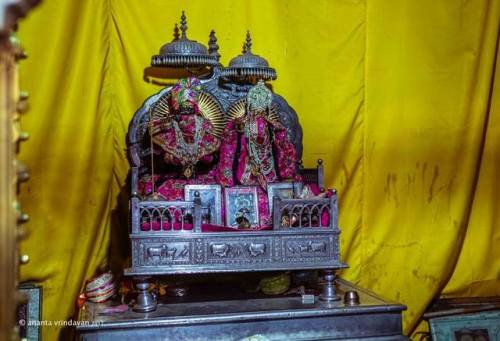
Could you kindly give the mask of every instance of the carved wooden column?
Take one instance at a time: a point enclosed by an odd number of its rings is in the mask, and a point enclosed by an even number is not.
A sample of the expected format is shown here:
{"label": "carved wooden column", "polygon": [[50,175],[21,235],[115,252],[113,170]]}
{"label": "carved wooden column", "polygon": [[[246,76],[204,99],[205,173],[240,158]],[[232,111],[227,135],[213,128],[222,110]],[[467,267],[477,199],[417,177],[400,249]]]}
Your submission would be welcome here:
{"label": "carved wooden column", "polygon": [[12,34],[19,18],[24,17],[27,13],[38,1],[34,0],[12,0],[0,3],[0,303],[0,340],[14,340],[19,339],[16,326],[16,308],[21,298],[16,289],[18,282],[18,267],[20,262],[27,262],[29,257],[19,255],[18,242],[24,233],[22,228],[17,226],[28,220],[27,214],[21,212],[20,206],[17,200],[18,182],[26,180],[28,176],[26,169],[20,162],[16,161],[15,156],[19,149],[19,142],[26,139],[28,135],[19,130],[19,116],[27,107],[27,95],[19,91],[18,82],[17,61],[26,57],[23,50],[18,45]]}

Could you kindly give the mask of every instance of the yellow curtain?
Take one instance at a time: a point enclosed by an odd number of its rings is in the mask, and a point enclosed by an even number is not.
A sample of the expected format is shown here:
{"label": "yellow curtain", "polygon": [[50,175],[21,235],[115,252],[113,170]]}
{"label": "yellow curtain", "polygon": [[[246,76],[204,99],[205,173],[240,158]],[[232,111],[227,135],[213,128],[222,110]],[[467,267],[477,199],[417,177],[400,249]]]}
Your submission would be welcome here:
{"label": "yellow curtain", "polygon": [[[500,97],[495,68],[499,37],[500,3],[496,1],[327,0],[309,1],[304,0],[188,1],[121,0],[45,1],[20,26],[19,35],[31,58],[21,64],[21,86],[31,94],[31,112],[23,118],[23,128],[31,133],[31,141],[23,146],[21,157],[30,166],[31,178],[22,193],[23,209],[31,214],[30,237],[21,245],[32,261],[22,268],[22,279],[40,281],[44,288],[43,319],[64,320],[72,315],[77,294],[85,280],[110,265],[107,254],[124,255],[123,242],[127,237],[127,212],[122,200],[128,166],[124,149],[127,124],[144,99],[160,89],[143,81],[143,70],[162,44],[171,40],[173,24],[178,21],[182,8],[187,12],[189,38],[206,43],[210,29],[216,29],[223,64],[239,53],[247,28],[252,32],[254,52],[266,57],[279,73],[273,89],[285,97],[298,113],[304,132],[304,164],[313,165],[318,157],[324,159],[328,184],[340,192],[341,254],[350,266],[341,276],[409,307],[403,318],[406,333],[412,331],[430,300],[439,295],[500,295],[499,200]],[[50,341],[63,334],[57,327],[43,327],[43,337]]]}

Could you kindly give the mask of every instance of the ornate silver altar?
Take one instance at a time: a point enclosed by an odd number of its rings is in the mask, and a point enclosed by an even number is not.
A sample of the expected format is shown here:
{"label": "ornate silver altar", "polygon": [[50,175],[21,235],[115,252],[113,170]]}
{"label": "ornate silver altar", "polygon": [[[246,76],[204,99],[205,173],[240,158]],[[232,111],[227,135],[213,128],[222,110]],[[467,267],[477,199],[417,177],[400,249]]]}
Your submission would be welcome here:
{"label": "ornate silver altar", "polygon": [[[271,231],[223,232],[201,232],[201,203],[196,197],[194,201],[165,201],[139,197],[138,186],[139,177],[151,171],[152,149],[148,129],[151,118],[150,110],[163,96],[169,94],[171,87],[167,87],[146,100],[142,107],[135,114],[129,128],[128,139],[128,153],[131,166],[132,197],[130,201],[131,215],[131,233],[132,263],[131,268],[125,270],[126,275],[135,277],[138,281],[139,295],[136,311],[150,311],[156,308],[155,301],[147,290],[147,280],[149,276],[206,273],[312,269],[328,269],[326,278],[330,279],[325,287],[324,300],[336,300],[332,282],[331,270],[346,267],[339,257],[339,236],[337,198],[336,192],[330,199],[287,199],[274,201],[273,226]],[[173,41],[163,46],[159,55],[153,56],[151,65],[167,67],[211,67],[212,74],[208,79],[202,80],[203,91],[213,96],[226,112],[233,103],[245,96],[257,79],[276,79],[276,72],[265,59],[251,52],[251,38],[247,31],[243,54],[233,59],[227,68],[223,68],[218,64],[219,54],[214,30],[210,33],[209,50],[201,44],[186,38],[187,22],[183,12],[181,19],[180,36],[176,25]],[[286,129],[287,135],[294,143],[299,159],[302,152],[302,131],[295,112],[282,97],[273,93],[273,103],[280,122]],[[323,188],[323,166],[320,161],[316,169],[300,169],[306,181],[314,183]],[[287,215],[300,215],[306,223],[296,227],[284,226],[281,217]],[[141,226],[159,224],[159,231],[142,231]],[[328,223],[322,225],[322,219],[316,219],[323,215],[328,216]]]}

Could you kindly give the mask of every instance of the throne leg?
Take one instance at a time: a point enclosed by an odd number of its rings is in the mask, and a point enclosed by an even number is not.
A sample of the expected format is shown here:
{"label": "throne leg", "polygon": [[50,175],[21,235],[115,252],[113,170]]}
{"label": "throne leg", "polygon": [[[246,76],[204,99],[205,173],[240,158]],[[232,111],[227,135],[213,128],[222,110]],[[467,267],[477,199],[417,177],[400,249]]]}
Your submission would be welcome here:
{"label": "throne leg", "polygon": [[157,307],[157,303],[155,297],[148,291],[149,285],[149,277],[138,277],[134,279],[136,288],[138,292],[137,301],[133,308],[134,311],[144,313],[148,312],[155,311]]}
{"label": "throne leg", "polygon": [[320,294],[319,299],[323,301],[331,302],[335,301],[340,300],[340,298],[336,293],[336,289],[334,283],[335,278],[335,274],[333,270],[326,270],[325,269],[323,279],[324,277],[324,284],[322,289],[322,293]]}

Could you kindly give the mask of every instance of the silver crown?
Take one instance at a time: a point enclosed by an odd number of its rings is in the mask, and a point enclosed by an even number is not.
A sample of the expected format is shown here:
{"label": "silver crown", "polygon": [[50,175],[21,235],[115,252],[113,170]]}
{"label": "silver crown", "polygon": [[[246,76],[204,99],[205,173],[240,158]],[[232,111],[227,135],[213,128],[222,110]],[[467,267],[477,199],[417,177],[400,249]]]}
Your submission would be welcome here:
{"label": "silver crown", "polygon": [[189,40],[186,35],[187,25],[186,17],[183,10],[181,17],[181,27],[180,25],[181,34],[179,38],[179,30],[176,24],[174,30],[174,37],[173,41],[162,46],[160,50],[160,54],[152,56],[151,66],[176,67],[188,67],[213,66],[218,65],[218,59],[215,53],[210,54],[204,45],[193,40]]}
{"label": "silver crown", "polygon": [[224,68],[221,73],[222,76],[231,77],[237,77],[254,76],[264,80],[276,79],[277,75],[275,69],[270,67],[266,59],[251,52],[251,46],[252,44],[250,34],[247,30],[246,40],[243,49],[243,54],[236,57],[231,60],[228,67]]}

